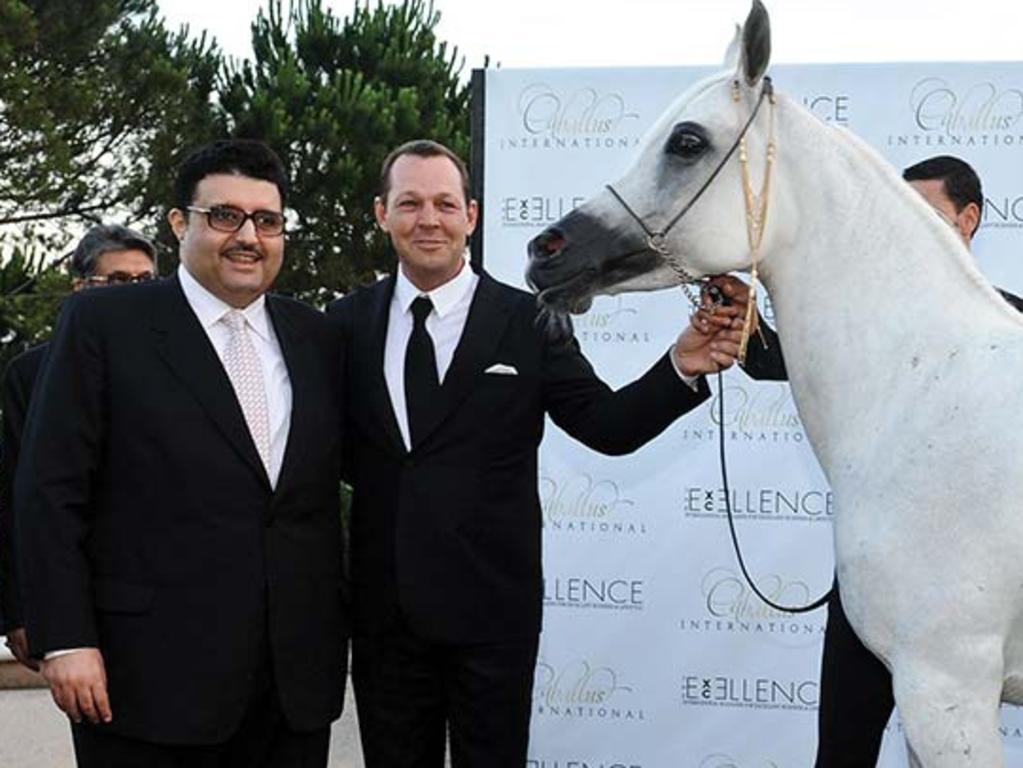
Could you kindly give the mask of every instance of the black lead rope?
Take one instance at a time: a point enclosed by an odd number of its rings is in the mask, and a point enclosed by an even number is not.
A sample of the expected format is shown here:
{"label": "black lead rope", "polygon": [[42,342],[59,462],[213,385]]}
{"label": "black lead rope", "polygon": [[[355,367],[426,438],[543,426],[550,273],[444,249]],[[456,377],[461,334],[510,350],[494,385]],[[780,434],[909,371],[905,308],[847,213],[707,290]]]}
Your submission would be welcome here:
{"label": "black lead rope", "polygon": [[[628,214],[639,226],[646,236],[648,247],[663,255],[669,255],[665,240],[668,233],[686,214],[707,190],[736,151],[752,125],[764,101],[773,97],[773,84],[770,77],[764,77],[760,94],[749,116],[731,145],[722,158],[695,193],[660,230],[654,231],[611,184],[607,184],[606,188]],[[718,370],[720,459],[723,489],[725,494],[727,517],[733,546],[742,573],[747,583],[760,600],[777,611],[795,614],[810,612],[824,605],[831,596],[832,589],[809,605],[797,607],[783,606],[769,599],[757,586],[747,570],[736,533],[731,502],[731,496],[727,476],[724,434],[724,390],[722,373]],[[684,284],[695,281],[685,270],[677,269]]]}
{"label": "black lead rope", "polygon": [[747,583],[760,600],[772,608],[780,612],[795,614],[808,613],[826,604],[834,591],[833,587],[812,603],[804,606],[785,606],[777,603],[769,598],[760,590],[747,570],[738,540],[731,503],[731,497],[727,474],[724,429],[724,388],[722,371],[718,370],[717,375],[719,393],[718,397],[719,413],[718,425],[721,474],[729,529],[735,553],[743,576]]}

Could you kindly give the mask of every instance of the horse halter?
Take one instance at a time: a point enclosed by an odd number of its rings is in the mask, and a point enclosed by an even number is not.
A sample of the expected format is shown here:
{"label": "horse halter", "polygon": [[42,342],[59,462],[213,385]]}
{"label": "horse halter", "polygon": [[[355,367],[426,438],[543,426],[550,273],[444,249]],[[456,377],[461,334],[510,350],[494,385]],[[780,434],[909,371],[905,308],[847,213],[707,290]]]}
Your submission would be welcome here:
{"label": "horse halter", "polygon": [[[700,305],[689,289],[689,284],[699,282],[681,266],[669,258],[671,254],[666,242],[666,235],[683,217],[708,188],[731,157],[738,149],[742,175],[747,235],[752,260],[750,293],[738,358],[744,362],[748,339],[756,308],[757,260],[765,226],[771,175],[776,151],[774,137],[774,92],[770,77],[764,77],[759,98],[737,137],[722,159],[695,194],[668,222],[661,230],[654,232],[609,183],[606,187],[625,210],[638,224],[646,235],[648,247],[663,256],[682,282],[682,289],[695,307]],[[731,496],[726,465],[724,429],[724,390],[721,370],[717,374],[719,383],[718,412],[720,462],[730,535],[742,574],[754,593],[766,604],[779,612],[797,614],[814,610],[827,602],[833,591],[828,592],[810,604],[801,606],[786,606],[773,601],[759,588],[747,569],[736,531],[730,500]],[[772,105],[768,142],[765,174],[759,194],[754,191],[751,183],[745,138],[766,98]],[[733,101],[739,102],[739,83],[737,79],[732,82]]]}
{"label": "horse halter", "polygon": [[[769,100],[774,105],[774,93],[773,82],[769,76],[764,76],[759,97],[752,111],[735,140],[717,165],[696,192],[667,223],[663,228],[654,232],[611,184],[606,184],[607,189],[645,233],[648,247],[665,258],[668,264],[680,279],[683,291],[694,306],[699,307],[699,301],[691,293],[688,286],[699,281],[680,265],[670,258],[671,253],[666,240],[667,234],[684,216],[709,187],[736,151],[741,148],[740,157],[743,164],[743,177],[746,188],[747,214],[747,224],[750,236],[751,250],[757,251],[762,234],[766,208],[766,183],[769,173],[765,177],[765,187],[760,196],[760,215],[752,215],[751,206],[755,201],[748,180],[745,147],[745,137],[757,116],[764,101]],[[772,134],[768,150],[768,162],[773,164],[774,148],[772,119]],[[739,101],[739,82],[736,78],[732,84],[734,101]],[[757,233],[753,235],[754,221],[758,222],[755,226]]]}

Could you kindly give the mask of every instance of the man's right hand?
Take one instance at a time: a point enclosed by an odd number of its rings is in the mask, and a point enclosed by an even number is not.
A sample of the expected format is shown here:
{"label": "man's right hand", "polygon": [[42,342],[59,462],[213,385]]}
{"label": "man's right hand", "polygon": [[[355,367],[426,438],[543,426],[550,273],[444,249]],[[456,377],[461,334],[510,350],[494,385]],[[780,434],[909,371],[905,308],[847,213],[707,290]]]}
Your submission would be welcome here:
{"label": "man's right hand", "polygon": [[84,718],[95,724],[100,722],[111,723],[112,715],[107,692],[107,680],[103,658],[98,649],[86,648],[44,660],[41,665],[41,674],[49,685],[54,701],[75,723],[80,723]]}
{"label": "man's right hand", "polygon": [[29,656],[27,634],[24,628],[11,629],[7,634],[7,639],[6,644],[17,661],[29,669],[38,672],[40,668],[39,663]]}

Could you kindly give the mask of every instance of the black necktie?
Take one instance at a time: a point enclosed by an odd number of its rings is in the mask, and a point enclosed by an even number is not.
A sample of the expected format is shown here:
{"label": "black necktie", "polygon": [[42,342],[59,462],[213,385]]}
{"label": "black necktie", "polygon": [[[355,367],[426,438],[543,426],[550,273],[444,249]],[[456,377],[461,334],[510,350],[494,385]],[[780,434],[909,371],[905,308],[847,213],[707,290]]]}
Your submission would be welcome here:
{"label": "black necktie", "polygon": [[426,318],[434,308],[429,296],[418,296],[411,305],[414,323],[406,350],[404,373],[405,393],[411,444],[415,446],[421,438],[430,421],[430,411],[436,404],[440,388],[434,346],[425,324]]}

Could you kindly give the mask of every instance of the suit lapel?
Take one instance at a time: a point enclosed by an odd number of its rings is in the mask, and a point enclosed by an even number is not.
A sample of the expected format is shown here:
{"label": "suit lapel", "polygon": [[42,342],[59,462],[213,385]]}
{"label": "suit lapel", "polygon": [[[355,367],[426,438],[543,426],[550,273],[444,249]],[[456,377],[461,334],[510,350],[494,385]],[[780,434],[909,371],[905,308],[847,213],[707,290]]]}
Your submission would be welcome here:
{"label": "suit lapel", "polygon": [[441,388],[439,406],[431,412],[431,420],[423,431],[422,438],[416,443],[421,443],[454,412],[470,391],[477,376],[481,375],[485,365],[492,357],[501,339],[510,317],[511,303],[508,299],[508,294],[500,290],[500,285],[485,273],[481,273],[462,334]]}
{"label": "suit lapel", "polygon": [[316,405],[318,398],[330,394],[314,391],[315,377],[311,374],[314,363],[310,358],[312,348],[291,321],[282,302],[276,296],[266,295],[266,306],[288,373],[292,397],[288,432],[282,464],[275,489],[283,487],[300,461],[307,438],[316,432]]}
{"label": "suit lapel", "polygon": [[370,424],[370,434],[382,428],[384,437],[389,446],[399,455],[407,452],[397,423],[384,372],[384,357],[390,307],[396,280],[392,275],[361,294],[366,304],[357,308],[357,317],[369,318],[369,333],[355,333],[355,338],[350,340],[356,344],[357,357],[354,363],[359,380],[354,392],[349,396],[365,397]]}
{"label": "suit lapel", "polygon": [[269,481],[249,431],[236,396],[221,362],[208,337],[184,296],[177,277],[173,276],[163,281],[163,290],[159,292],[153,306],[151,325],[158,354],[163,358],[173,375],[193,394],[217,429],[221,432],[245,463],[250,466],[260,479],[269,487]]}

